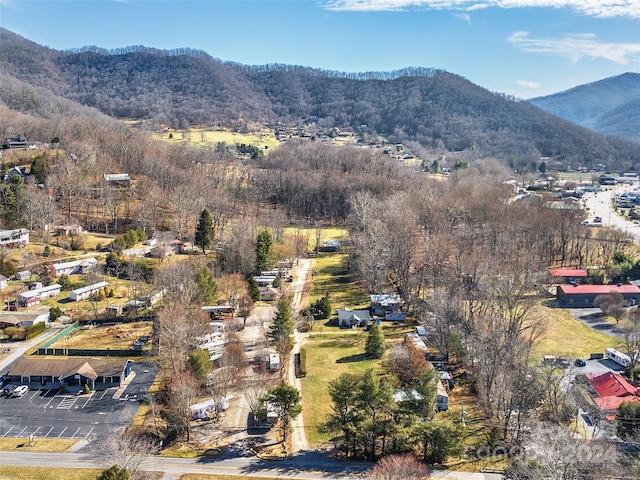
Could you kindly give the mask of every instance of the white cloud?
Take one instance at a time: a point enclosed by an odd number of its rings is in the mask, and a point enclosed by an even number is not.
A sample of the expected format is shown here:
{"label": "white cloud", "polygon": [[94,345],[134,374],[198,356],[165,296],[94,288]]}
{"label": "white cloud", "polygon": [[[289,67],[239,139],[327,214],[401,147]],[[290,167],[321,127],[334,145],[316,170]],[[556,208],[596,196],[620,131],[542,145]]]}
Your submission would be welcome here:
{"label": "white cloud", "polygon": [[516,83],[521,86],[528,88],[533,89],[539,88],[541,85],[539,82],[522,80],[518,80]]}
{"label": "white cloud", "polygon": [[630,60],[636,59],[640,52],[640,43],[613,43],[599,42],[594,34],[571,34],[556,38],[533,38],[529,36],[529,32],[520,31],[512,34],[508,40],[517,47],[527,52],[544,53],[549,53],[567,58],[574,64],[583,58],[604,59],[623,65],[629,64]]}
{"label": "white cloud", "polygon": [[469,24],[471,24],[471,17],[468,13],[464,12],[460,13],[456,13],[455,16],[455,17],[460,19],[464,21]]}
{"label": "white cloud", "polygon": [[451,10],[471,11],[483,8],[494,7],[509,9],[510,8],[540,7],[555,8],[571,8],[580,14],[602,18],[620,17],[635,18],[640,18],[640,0],[325,0],[325,8],[337,11],[400,11],[416,9]]}

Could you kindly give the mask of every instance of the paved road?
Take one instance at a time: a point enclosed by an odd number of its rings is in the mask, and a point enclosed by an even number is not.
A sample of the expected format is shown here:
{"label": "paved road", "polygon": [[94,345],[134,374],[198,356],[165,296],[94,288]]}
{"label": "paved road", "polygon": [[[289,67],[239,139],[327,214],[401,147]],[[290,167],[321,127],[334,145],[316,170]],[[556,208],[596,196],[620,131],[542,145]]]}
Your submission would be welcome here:
{"label": "paved road", "polygon": [[[149,471],[159,471],[175,475],[190,473],[227,475],[256,476],[274,478],[290,478],[315,480],[346,479],[360,479],[371,468],[371,464],[363,463],[344,463],[332,461],[312,453],[302,452],[287,459],[279,461],[266,461],[251,457],[212,459],[191,459],[156,457],[150,457],[142,469]],[[105,468],[99,462],[97,454],[22,452],[0,452],[0,464],[8,466],[29,466],[75,468]],[[453,472],[433,472],[432,479],[461,480],[500,480],[503,476],[496,474]]]}
{"label": "paved road", "polygon": [[612,207],[612,199],[615,194],[620,194],[630,189],[630,185],[618,185],[616,187],[596,193],[589,193],[584,196],[584,205],[589,208],[589,216],[601,216],[603,224],[625,232],[631,236],[636,242],[640,242],[640,225],[624,217],[619,216]]}

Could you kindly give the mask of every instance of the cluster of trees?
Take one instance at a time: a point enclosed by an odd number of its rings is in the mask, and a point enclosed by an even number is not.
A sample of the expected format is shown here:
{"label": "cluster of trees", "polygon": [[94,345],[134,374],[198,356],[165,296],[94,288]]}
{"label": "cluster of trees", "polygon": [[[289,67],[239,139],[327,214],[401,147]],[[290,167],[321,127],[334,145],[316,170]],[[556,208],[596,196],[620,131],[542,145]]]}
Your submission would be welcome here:
{"label": "cluster of trees", "polygon": [[[332,402],[332,411],[324,426],[333,436],[332,441],[348,456],[362,456],[370,461],[386,455],[413,452],[418,448],[425,463],[430,464],[442,463],[450,456],[461,452],[462,424],[446,419],[435,419],[435,404],[436,386],[435,371],[427,366],[425,361],[421,364],[411,364],[399,358],[404,354],[399,354],[393,365],[413,368],[411,378],[400,379],[391,371],[382,377],[370,370],[361,375],[345,373],[330,382],[329,391]],[[394,396],[398,391],[402,401],[396,402]]]}

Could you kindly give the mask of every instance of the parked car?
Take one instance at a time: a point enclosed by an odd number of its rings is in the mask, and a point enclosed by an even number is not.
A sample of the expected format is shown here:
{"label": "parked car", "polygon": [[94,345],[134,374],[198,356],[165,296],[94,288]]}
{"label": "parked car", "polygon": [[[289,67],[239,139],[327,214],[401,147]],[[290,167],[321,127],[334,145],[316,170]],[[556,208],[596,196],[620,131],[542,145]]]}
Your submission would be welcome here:
{"label": "parked car", "polygon": [[5,385],[1,392],[2,396],[4,396],[9,397],[17,387],[17,385],[12,384],[8,384],[6,385]]}
{"label": "parked car", "polygon": [[5,306],[5,310],[10,311],[18,311],[18,307],[17,303],[7,303]]}
{"label": "parked car", "polygon": [[574,365],[578,367],[582,367],[586,366],[586,360],[581,358],[574,360]]}
{"label": "parked car", "polygon": [[29,387],[26,385],[20,385],[14,389],[10,397],[20,397],[27,393],[29,391]]}

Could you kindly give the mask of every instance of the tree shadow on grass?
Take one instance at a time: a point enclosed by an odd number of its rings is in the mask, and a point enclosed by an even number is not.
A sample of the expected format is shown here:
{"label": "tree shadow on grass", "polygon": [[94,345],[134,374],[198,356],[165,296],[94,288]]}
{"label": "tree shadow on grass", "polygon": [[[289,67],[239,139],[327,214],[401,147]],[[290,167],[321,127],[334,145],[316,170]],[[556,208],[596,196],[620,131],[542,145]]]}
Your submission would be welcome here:
{"label": "tree shadow on grass", "polygon": [[369,360],[369,356],[365,353],[360,353],[362,354],[356,354],[340,358],[336,360],[336,363],[352,363]]}

